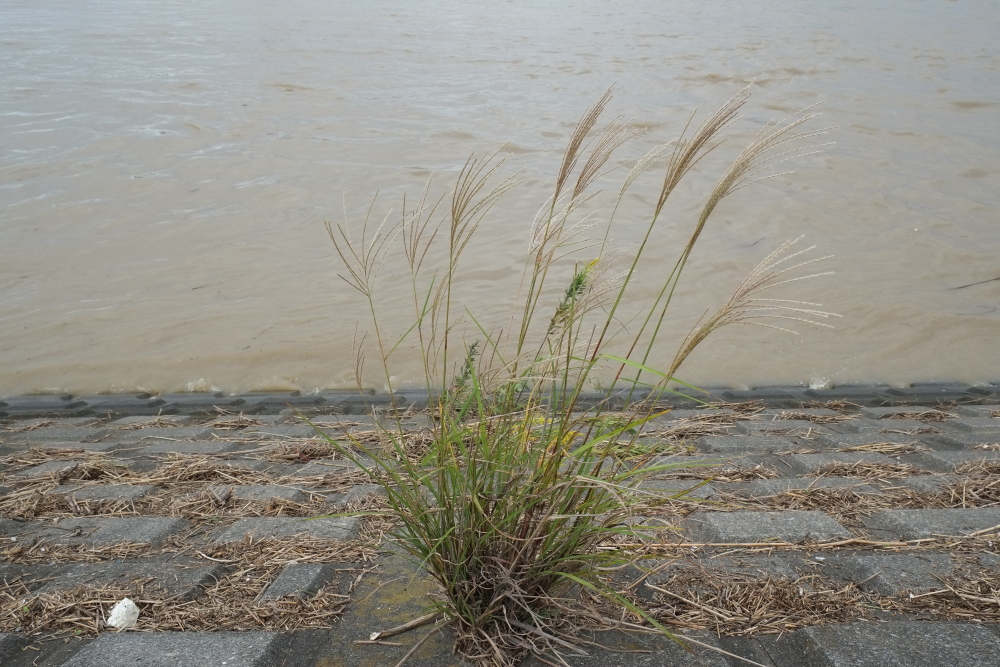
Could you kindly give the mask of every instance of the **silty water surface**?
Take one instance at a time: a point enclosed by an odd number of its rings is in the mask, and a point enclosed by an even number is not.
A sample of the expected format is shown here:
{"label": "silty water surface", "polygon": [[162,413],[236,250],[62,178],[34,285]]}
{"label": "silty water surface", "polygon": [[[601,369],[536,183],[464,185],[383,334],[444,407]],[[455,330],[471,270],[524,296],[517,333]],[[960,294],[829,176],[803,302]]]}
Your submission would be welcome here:
{"label": "silty water surface", "polygon": [[[444,190],[469,154],[504,146],[521,183],[489,216],[462,266],[462,292],[481,321],[501,327],[523,264],[530,221],[550,192],[563,147],[579,115],[612,83],[616,93],[608,114],[623,113],[646,132],[619,154],[623,161],[675,136],[693,112],[705,113],[754,80],[753,97],[727,143],[703,162],[673,198],[634,304],[645,304],[696,216],[700,201],[744,141],[767,121],[822,101],[814,127],[835,126],[824,152],[795,162],[796,173],[765,181],[723,202],[694,253],[674,322],[677,336],[708,308],[718,307],[752,267],[783,240],[804,234],[837,273],[787,291],[842,315],[833,331],[798,325],[799,337],[748,326],[724,332],[693,355],[682,376],[702,384],[891,382],[949,379],[978,383],[1000,376],[1000,235],[1000,6],[992,2],[840,1],[638,2],[406,2],[122,0],[58,1],[5,0],[0,15],[0,396],[35,391],[316,389],[353,386],[352,341],[366,329],[364,302],[335,277],[339,268],[322,221],[359,223],[377,190],[376,221],[434,174],[432,189]],[[386,329],[398,333],[410,325],[404,265],[398,258],[385,262],[379,289]],[[654,172],[626,200],[612,237],[628,253],[657,193]],[[398,352],[397,381],[420,379],[413,350]],[[617,192],[621,171],[601,184],[607,193]],[[653,361],[664,364],[673,353],[666,345]],[[379,388],[385,381],[373,372],[364,382]],[[606,213],[612,201],[604,197],[594,207]]]}

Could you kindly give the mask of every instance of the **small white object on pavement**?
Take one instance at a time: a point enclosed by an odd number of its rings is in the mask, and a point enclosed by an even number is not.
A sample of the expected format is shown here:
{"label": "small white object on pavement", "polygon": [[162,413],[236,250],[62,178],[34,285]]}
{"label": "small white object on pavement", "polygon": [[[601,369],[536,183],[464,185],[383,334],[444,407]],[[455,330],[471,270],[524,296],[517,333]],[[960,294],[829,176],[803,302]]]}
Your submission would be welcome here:
{"label": "small white object on pavement", "polygon": [[115,628],[127,628],[133,626],[136,622],[139,615],[139,609],[135,603],[128,598],[124,598],[113,607],[107,620],[107,626]]}

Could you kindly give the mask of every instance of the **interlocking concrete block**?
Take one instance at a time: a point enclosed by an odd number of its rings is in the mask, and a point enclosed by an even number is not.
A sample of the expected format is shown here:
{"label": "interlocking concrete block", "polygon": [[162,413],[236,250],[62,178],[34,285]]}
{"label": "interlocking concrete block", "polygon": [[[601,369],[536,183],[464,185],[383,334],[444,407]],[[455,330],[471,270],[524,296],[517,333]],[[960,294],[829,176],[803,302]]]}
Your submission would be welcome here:
{"label": "interlocking concrete block", "polygon": [[321,439],[320,434],[311,426],[307,424],[293,424],[291,425],[280,425],[257,427],[250,427],[240,432],[239,437],[243,439],[264,440],[274,440],[281,441],[288,440]]}
{"label": "interlocking concrete block", "polygon": [[738,419],[737,413],[730,409],[676,409],[668,412],[652,420],[647,423],[646,430],[657,428],[676,426],[675,422],[679,420],[686,419],[726,418],[733,419]]}
{"label": "interlocking concrete block", "polygon": [[187,667],[197,666],[228,667],[275,667],[281,664],[280,654],[287,640],[277,632],[209,632],[105,633],[63,663],[63,667]]}
{"label": "interlocking concrete block", "polygon": [[244,402],[243,410],[248,413],[277,413],[290,407],[295,409],[307,411],[323,405],[327,402],[321,394],[303,394],[297,390],[293,392],[265,392],[241,394],[239,398]]}
{"label": "interlocking concrete block", "polygon": [[784,493],[791,491],[849,489],[857,494],[875,494],[880,493],[879,489],[871,485],[865,480],[852,477],[832,478],[785,478],[753,480],[748,486],[748,491],[752,497],[764,497]]}
{"label": "interlocking concrete block", "polygon": [[930,424],[911,419],[861,419],[842,422],[838,425],[839,429],[847,433],[864,434],[876,434],[880,433],[904,435],[927,435],[940,433],[942,429],[936,424]]}
{"label": "interlocking concrete block", "polygon": [[51,446],[51,443],[71,443],[98,442],[109,435],[109,430],[105,428],[87,427],[69,427],[65,428],[53,427],[45,427],[29,431],[2,434],[5,441],[13,443],[23,443],[35,446]]}
{"label": "interlocking concrete block", "polygon": [[87,396],[80,399],[86,404],[88,411],[97,416],[112,416],[124,414],[136,416],[141,415],[155,416],[159,414],[170,414],[170,410],[164,410],[162,401],[153,398],[148,394],[102,394]]}
{"label": "interlocking concrete block", "polygon": [[[803,560],[794,556],[779,556],[760,554],[727,556],[711,558],[701,558],[694,561],[694,566],[703,571],[710,573],[714,571],[731,574],[739,574],[755,578],[763,578],[770,577],[787,580],[796,580],[801,576],[798,565]],[[665,582],[665,577],[660,579]]]}
{"label": "interlocking concrete block", "polygon": [[942,435],[936,439],[936,442],[949,448],[975,450],[1000,450],[1000,432],[986,431],[980,431],[976,432],[952,432]]}
{"label": "interlocking concrete block", "polygon": [[679,499],[706,499],[716,495],[716,491],[713,485],[702,480],[663,480],[649,479],[641,482],[638,488],[653,493],[649,498],[675,497]]}
{"label": "interlocking concrete block", "polygon": [[770,421],[783,421],[793,419],[799,419],[805,421],[811,421],[807,417],[837,417],[843,413],[827,408],[785,408],[783,409],[768,409],[755,413],[754,417],[761,420]]}
{"label": "interlocking concrete block", "polygon": [[0,428],[0,435],[6,430],[12,432],[25,432],[42,428],[72,428],[97,427],[100,422],[99,418],[94,416],[88,416],[86,417],[70,417],[38,418],[17,420],[9,424],[4,428]]}
{"label": "interlocking concrete block", "polygon": [[955,563],[947,553],[894,554],[869,552],[862,552],[851,555],[834,554],[827,556],[822,566],[824,574],[856,583],[864,589],[886,596],[897,596],[907,592],[916,594],[941,589],[941,581],[935,577],[950,576],[955,570]]}
{"label": "interlocking concrete block", "polygon": [[114,420],[108,423],[105,427],[115,430],[137,430],[140,428],[173,428],[192,425],[193,417],[185,415],[158,416],[138,415],[132,415]]}
{"label": "interlocking concrete block", "polygon": [[969,432],[977,432],[1000,433],[1000,419],[989,417],[982,418],[976,417],[965,417],[945,422],[947,426],[953,429]]}
{"label": "interlocking concrete block", "polygon": [[[54,460],[14,473],[17,477],[35,478],[53,475],[58,476],[67,475],[86,462],[82,460]],[[123,460],[114,459],[103,461],[103,463],[111,465],[119,465],[123,469],[128,467],[128,463]]]}
{"label": "interlocking concrete block", "polygon": [[981,451],[971,450],[961,451],[923,451],[907,455],[902,460],[911,463],[927,470],[943,472],[951,472],[965,464],[986,461],[991,462],[1000,460],[1000,451],[985,450]]}
{"label": "interlocking concrete block", "polygon": [[314,595],[331,581],[336,571],[332,563],[300,563],[294,562],[286,565],[281,572],[263,593],[262,599],[271,600],[287,596],[309,597]]}
{"label": "interlocking concrete block", "polygon": [[890,388],[886,393],[899,401],[904,401],[910,404],[922,404],[935,405],[961,401],[970,399],[970,385],[955,383],[915,383],[911,386],[902,388]]}
{"label": "interlocking concrete block", "polygon": [[385,487],[375,484],[360,484],[352,487],[343,497],[339,502],[340,506],[349,507],[370,496],[377,496],[381,498],[388,498]]}
{"label": "interlocking concrete block", "polygon": [[879,510],[864,519],[865,525],[875,531],[903,540],[913,540],[938,536],[967,536],[1000,525],[1000,507],[982,508],[919,509],[915,510]]}
{"label": "interlocking concrete block", "polygon": [[882,454],[867,452],[832,452],[830,453],[806,454],[799,454],[788,456],[787,460],[793,468],[803,473],[816,473],[829,466],[839,464],[852,465],[861,463],[878,464],[886,465],[899,462]]}
{"label": "interlocking concrete block", "polygon": [[922,436],[916,435],[903,435],[903,434],[863,432],[858,434],[836,434],[822,435],[810,442],[810,446],[818,445],[836,449],[869,445],[880,443],[905,444],[922,443]]}
{"label": "interlocking concrete block", "polygon": [[161,407],[165,410],[176,411],[181,414],[193,414],[197,415],[212,414],[218,414],[221,409],[227,411],[236,411],[245,405],[245,400],[237,396],[228,396],[220,392],[191,393],[161,394],[152,398],[149,404]]}
{"label": "interlocking concrete block", "polygon": [[235,500],[252,501],[268,501],[274,499],[286,500],[296,502],[301,502],[307,498],[306,494],[298,489],[281,485],[229,485],[212,487],[212,491],[221,498],[225,493]]}
{"label": "interlocking concrete block", "polygon": [[167,443],[200,440],[207,440],[212,434],[211,430],[202,426],[183,426],[179,427],[155,427],[132,430],[119,430],[113,432],[113,438],[122,443],[133,443],[154,444],[158,442]]}
{"label": "interlocking concrete block", "polygon": [[701,512],[690,515],[685,523],[693,541],[720,543],[750,543],[774,540],[789,542],[819,541],[850,538],[851,534],[842,526],[823,512],[815,511],[781,511],[777,512]]}
{"label": "interlocking concrete block", "polygon": [[831,433],[829,429],[821,425],[806,420],[762,420],[760,421],[741,421],[736,423],[737,431],[743,435],[761,436],[809,438]]}
{"label": "interlocking concrete block", "polygon": [[942,667],[984,667],[997,664],[997,657],[1000,653],[1000,638],[981,625],[943,622],[903,621],[874,622],[803,628],[768,649],[778,667]]}
{"label": "interlocking concrete block", "polygon": [[155,548],[161,546],[169,536],[188,527],[189,523],[182,519],[174,517],[90,517],[82,518],[75,517],[60,520],[57,524],[34,522],[18,525],[14,532],[8,534],[43,539],[54,544],[84,544],[93,546],[110,545],[121,543],[147,543]]}
{"label": "interlocking concrete block", "polygon": [[698,450],[708,453],[730,454],[737,453],[756,453],[761,454],[795,450],[798,446],[790,440],[782,437],[768,437],[744,435],[735,435],[733,436],[706,436],[698,439],[695,444]]}
{"label": "interlocking concrete block", "polygon": [[361,468],[351,460],[345,459],[318,459],[303,465],[293,465],[285,473],[294,477],[303,477],[334,474],[347,474],[361,472]]}
{"label": "interlocking concrete block", "polygon": [[895,417],[901,415],[906,415],[909,419],[924,413],[939,411],[932,405],[924,406],[898,406],[866,407],[861,409],[860,414],[865,418],[877,420],[885,420],[896,421]]}
{"label": "interlocking concrete block", "polygon": [[126,500],[133,501],[138,500],[156,491],[157,487],[149,485],[98,485],[76,486],[69,485],[57,487],[48,493],[71,496],[77,501],[98,502],[108,502]]}
{"label": "interlocking concrete block", "polygon": [[16,655],[20,653],[25,646],[29,643],[27,638],[19,634],[9,633],[0,633],[0,664],[6,664],[6,660],[13,660]]}
{"label": "interlocking concrete block", "polygon": [[245,415],[246,419],[258,423],[252,424],[240,425],[239,415],[228,414],[216,417],[205,423],[204,426],[211,428],[220,435],[238,433],[248,428],[253,428],[272,427],[283,423],[289,418],[285,415],[275,414],[266,415],[260,414]]}
{"label": "interlocking concrete block", "polygon": [[805,393],[808,397],[820,401],[845,401],[859,405],[884,405],[891,400],[887,393],[888,385],[840,385],[829,389],[809,389]]}
{"label": "interlocking concrete block", "polygon": [[47,593],[69,590],[81,585],[97,587],[111,585],[126,586],[141,580],[148,589],[159,588],[168,596],[185,600],[197,597],[203,588],[214,585],[224,574],[223,564],[188,558],[155,557],[151,559],[112,561],[89,563],[77,563],[70,565],[56,577],[34,592]]}
{"label": "interlocking concrete block", "polygon": [[243,518],[221,531],[214,539],[214,543],[225,543],[243,540],[248,535],[252,534],[254,539],[290,537],[296,535],[304,535],[315,538],[339,540],[350,540],[357,536],[360,521],[355,517],[327,517],[311,519],[280,517],[261,517],[259,518]]}
{"label": "interlocking concrete block", "polygon": [[992,404],[994,405],[963,405],[957,406],[950,411],[954,413],[965,417],[984,418],[989,418],[1000,419],[1000,405]]}
{"label": "interlocking concrete block", "polygon": [[136,455],[149,456],[156,456],[170,454],[205,454],[203,455],[225,453],[235,451],[239,447],[236,443],[221,441],[213,441],[199,440],[191,442],[181,442],[158,440],[136,451]]}
{"label": "interlocking concrete block", "polygon": [[872,482],[877,484],[881,491],[887,493],[900,489],[904,489],[923,494],[931,494],[939,492],[946,486],[958,480],[958,476],[933,474],[931,475],[920,475],[899,479],[894,479]]}
{"label": "interlocking concrete block", "polygon": [[67,394],[54,395],[31,395],[3,398],[4,404],[0,410],[6,416],[21,419],[40,417],[68,417],[83,416],[87,408],[87,404]]}
{"label": "interlocking concrete block", "polygon": [[[676,642],[661,635],[647,634],[639,638],[633,634],[617,632],[600,632],[593,638],[602,648],[586,646],[586,655],[577,656],[568,651],[563,652],[569,664],[578,667],[732,667],[721,653],[703,645],[718,647],[721,642],[714,634],[688,631],[678,635],[681,642],[686,635],[702,644],[689,643],[682,647]],[[446,662],[431,659],[411,666],[416,667],[438,667],[442,665],[464,665],[468,663]],[[552,662],[544,662],[530,657],[523,662],[521,667],[541,667]]]}

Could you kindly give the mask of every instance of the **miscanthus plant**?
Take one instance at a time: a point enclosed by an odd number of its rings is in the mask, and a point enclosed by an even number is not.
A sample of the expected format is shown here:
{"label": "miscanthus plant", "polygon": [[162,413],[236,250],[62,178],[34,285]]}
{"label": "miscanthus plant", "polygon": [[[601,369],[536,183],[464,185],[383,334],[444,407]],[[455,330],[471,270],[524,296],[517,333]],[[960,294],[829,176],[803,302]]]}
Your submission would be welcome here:
{"label": "miscanthus plant", "polygon": [[[368,353],[376,352],[386,386],[393,391],[393,355],[401,344],[415,344],[421,352],[425,387],[432,399],[433,426],[418,454],[409,435],[386,419],[381,447],[356,442],[344,452],[382,481],[398,523],[396,539],[442,586],[437,609],[456,631],[458,654],[480,665],[515,665],[529,652],[560,664],[579,651],[578,629],[610,622],[592,601],[624,605],[638,619],[656,625],[608,583],[607,574],[634,561],[640,515],[653,505],[671,501],[640,490],[637,483],[656,470],[629,456],[659,394],[669,389],[685,359],[710,333],[730,324],[755,323],[778,328],[787,320],[810,322],[829,316],[813,304],[771,298],[772,288],[819,274],[787,242],[760,263],[723,306],[688,332],[667,368],[651,368],[648,359],[671,325],[670,306],[693,249],[720,201],[770,173],[775,164],[811,150],[810,139],[823,132],[799,127],[814,116],[805,112],[765,127],[741,151],[709,193],[671,270],[641,278],[644,289],[658,279],[654,297],[626,330],[619,316],[639,280],[640,259],[657,237],[669,197],[730,126],[749,97],[745,89],[696,126],[689,125],[679,138],[640,157],[626,174],[611,214],[600,227],[583,213],[595,181],[609,170],[614,152],[638,133],[619,118],[596,130],[611,94],[606,93],[583,117],[572,134],[552,191],[533,225],[522,279],[508,325],[496,332],[480,325],[473,307],[459,302],[455,282],[462,258],[482,222],[516,181],[499,173],[505,160],[496,155],[469,158],[452,189],[433,202],[426,188],[416,202],[404,203],[401,218],[376,225],[367,219],[357,229],[327,224],[344,269],[340,276],[368,302],[372,319]],[[663,177],[634,256],[613,262],[608,243],[618,205],[642,173],[657,169]],[[412,326],[401,335],[389,336],[379,317],[378,269],[397,248],[409,270],[413,309]],[[609,388],[640,387],[647,398],[623,413],[606,414],[607,402],[580,410],[581,391],[601,373],[612,375]],[[357,376],[360,384],[365,352],[358,353]]]}

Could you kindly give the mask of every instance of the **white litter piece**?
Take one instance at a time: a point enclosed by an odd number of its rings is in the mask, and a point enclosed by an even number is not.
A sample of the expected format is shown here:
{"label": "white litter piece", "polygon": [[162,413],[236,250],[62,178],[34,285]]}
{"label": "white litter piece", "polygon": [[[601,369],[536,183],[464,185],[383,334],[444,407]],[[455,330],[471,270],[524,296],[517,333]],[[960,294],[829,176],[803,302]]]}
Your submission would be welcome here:
{"label": "white litter piece", "polygon": [[113,607],[107,620],[107,626],[114,628],[127,628],[135,625],[139,615],[139,609],[135,603],[128,598],[124,598]]}

